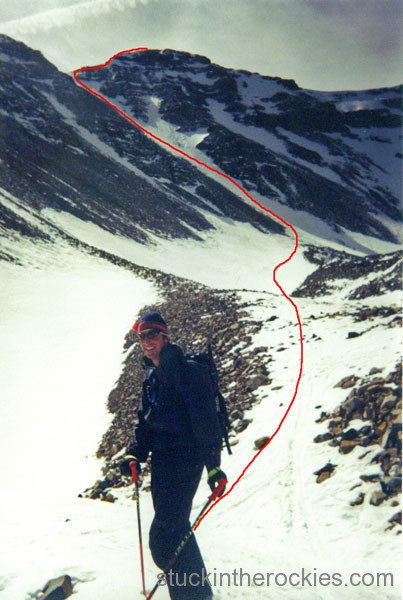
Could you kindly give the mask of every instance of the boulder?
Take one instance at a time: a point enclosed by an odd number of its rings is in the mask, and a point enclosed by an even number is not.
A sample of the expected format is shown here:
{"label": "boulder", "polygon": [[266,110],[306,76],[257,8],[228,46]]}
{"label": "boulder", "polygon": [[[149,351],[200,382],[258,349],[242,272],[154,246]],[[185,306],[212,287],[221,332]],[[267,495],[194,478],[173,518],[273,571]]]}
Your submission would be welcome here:
{"label": "boulder", "polygon": [[382,410],[392,410],[395,406],[397,402],[397,398],[394,394],[389,394],[382,400],[381,407]]}
{"label": "boulder", "polygon": [[260,386],[265,385],[268,383],[268,377],[265,375],[261,373],[252,377],[247,381],[246,386],[246,391],[248,392],[252,392],[257,390]]}
{"label": "boulder", "polygon": [[270,439],[270,437],[268,436],[263,436],[254,441],[254,448],[255,450],[259,450],[266,445],[266,444]]}
{"label": "boulder", "polygon": [[364,400],[353,393],[351,393],[348,397],[342,404],[340,408],[340,414],[344,417],[349,420],[353,418],[362,418],[362,414],[365,407],[365,403]]}
{"label": "boulder", "polygon": [[268,347],[266,346],[258,346],[260,347],[256,347],[253,351],[253,354],[263,354],[267,352],[268,351]]}
{"label": "boulder", "polygon": [[351,507],[352,506],[355,506],[362,505],[364,501],[365,497],[365,493],[361,492],[354,501],[350,502]]}
{"label": "boulder", "polygon": [[380,480],[380,476],[377,472],[376,474],[365,475],[361,475],[360,478],[363,481],[367,483],[372,483],[381,481]]}
{"label": "boulder", "polygon": [[388,438],[386,442],[385,449],[395,448],[399,454],[401,454],[402,448],[402,427],[401,423],[394,423],[391,428]]}
{"label": "boulder", "polygon": [[347,440],[351,441],[352,440],[356,440],[358,437],[358,433],[356,429],[355,428],[351,428],[344,432],[342,432],[342,436],[343,440]]}
{"label": "boulder", "polygon": [[383,370],[383,369],[375,367],[374,367],[369,371],[369,375],[374,375],[382,372]]}
{"label": "boulder", "polygon": [[319,475],[317,476],[316,483],[320,484],[321,483],[331,477],[331,472],[329,471],[324,471]]}
{"label": "boulder", "polygon": [[338,418],[339,419],[334,419],[330,420],[328,427],[330,432],[334,435],[339,435],[342,431],[342,419]]}
{"label": "boulder", "polygon": [[393,476],[395,477],[386,476],[381,483],[382,490],[385,494],[389,495],[393,495],[401,493],[402,487],[402,476]]}
{"label": "boulder", "polygon": [[326,465],[313,474],[317,476],[316,483],[321,483],[330,477],[336,468],[337,466],[330,463],[327,463]]}
{"label": "boulder", "polygon": [[382,438],[387,429],[388,425],[387,421],[382,421],[379,423],[380,424],[376,426],[375,433],[378,438]]}
{"label": "boulder", "polygon": [[379,490],[380,491],[374,491],[371,496],[370,500],[370,504],[374,506],[379,506],[387,497],[387,495],[383,492]]}
{"label": "boulder", "polygon": [[39,598],[41,600],[63,600],[69,597],[73,594],[73,587],[71,577],[68,575],[65,575],[49,580],[43,589],[42,594]]}
{"label": "boulder", "polygon": [[316,443],[321,443],[333,439],[333,435],[329,432],[325,432],[327,433],[319,434],[315,437],[313,441]]}
{"label": "boulder", "polygon": [[240,409],[236,409],[232,411],[231,410],[230,417],[231,422],[233,422],[239,419],[242,419],[243,415],[243,411],[239,410]]}
{"label": "boulder", "polygon": [[114,497],[109,491],[108,493],[101,496],[101,500],[106,502],[113,503],[116,501],[116,497]]}
{"label": "boulder", "polygon": [[364,447],[378,443],[377,442],[377,437],[375,432],[370,432],[369,435],[366,435],[360,438],[360,445]]}
{"label": "boulder", "polygon": [[339,387],[343,389],[347,389],[354,386],[356,382],[357,382],[359,378],[358,377],[354,375],[350,375],[345,377],[338,382],[334,387]]}
{"label": "boulder", "polygon": [[371,425],[365,425],[359,429],[358,434],[360,436],[366,436],[371,434],[372,432],[373,434],[373,430]]}
{"label": "boulder", "polygon": [[342,454],[347,454],[351,452],[359,443],[359,440],[342,440],[339,447],[339,452]]}
{"label": "boulder", "polygon": [[400,511],[396,513],[389,519],[390,524],[391,523],[400,524],[401,526],[402,522],[402,511]]}
{"label": "boulder", "polygon": [[234,429],[236,433],[240,433],[245,430],[252,421],[252,419],[243,419],[236,425]]}
{"label": "boulder", "polygon": [[370,383],[364,385],[360,387],[360,392],[365,398],[369,398],[370,400],[379,404],[381,400],[387,395],[393,394],[391,388],[387,387],[384,380],[376,378]]}

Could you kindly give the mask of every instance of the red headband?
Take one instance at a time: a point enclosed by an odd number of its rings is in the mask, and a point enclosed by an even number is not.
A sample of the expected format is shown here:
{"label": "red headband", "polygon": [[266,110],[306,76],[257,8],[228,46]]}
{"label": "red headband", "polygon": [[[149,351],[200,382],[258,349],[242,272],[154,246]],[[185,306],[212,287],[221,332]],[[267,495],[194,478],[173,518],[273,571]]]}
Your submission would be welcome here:
{"label": "red headband", "polygon": [[141,321],[141,318],[133,325],[132,329],[139,335],[142,331],[149,330],[155,330],[160,331],[163,333],[168,334],[169,330],[167,326],[161,323],[148,321]]}

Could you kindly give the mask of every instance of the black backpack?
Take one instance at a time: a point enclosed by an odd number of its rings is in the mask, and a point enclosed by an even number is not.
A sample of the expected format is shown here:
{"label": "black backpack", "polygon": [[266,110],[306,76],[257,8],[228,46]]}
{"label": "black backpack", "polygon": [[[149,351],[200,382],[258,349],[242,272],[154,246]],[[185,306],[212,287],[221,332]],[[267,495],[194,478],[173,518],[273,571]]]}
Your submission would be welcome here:
{"label": "black backpack", "polygon": [[218,375],[218,371],[212,355],[212,351],[211,344],[209,344],[207,352],[188,353],[184,354],[186,359],[207,366],[211,381],[214,394],[215,405],[220,426],[223,442],[224,442],[228,452],[231,456],[232,452],[229,442],[228,433],[231,428],[231,426],[224,398],[219,390]]}

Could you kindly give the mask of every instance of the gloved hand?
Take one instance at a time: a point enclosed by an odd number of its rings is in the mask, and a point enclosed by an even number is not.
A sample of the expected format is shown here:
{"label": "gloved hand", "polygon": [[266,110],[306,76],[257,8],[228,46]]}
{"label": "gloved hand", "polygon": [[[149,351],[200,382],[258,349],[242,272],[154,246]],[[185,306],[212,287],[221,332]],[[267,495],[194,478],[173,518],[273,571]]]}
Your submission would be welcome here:
{"label": "gloved hand", "polygon": [[218,497],[222,496],[225,491],[225,486],[227,482],[227,478],[226,474],[222,471],[220,467],[215,467],[208,471],[208,484],[212,492],[214,492],[216,488],[224,479],[225,483],[222,489],[218,495]]}
{"label": "gloved hand", "polygon": [[119,466],[121,474],[124,476],[131,476],[132,474],[130,464],[133,460],[136,464],[137,474],[138,476],[141,472],[141,466],[139,461],[136,456],[129,454],[124,457],[124,458],[122,462]]}

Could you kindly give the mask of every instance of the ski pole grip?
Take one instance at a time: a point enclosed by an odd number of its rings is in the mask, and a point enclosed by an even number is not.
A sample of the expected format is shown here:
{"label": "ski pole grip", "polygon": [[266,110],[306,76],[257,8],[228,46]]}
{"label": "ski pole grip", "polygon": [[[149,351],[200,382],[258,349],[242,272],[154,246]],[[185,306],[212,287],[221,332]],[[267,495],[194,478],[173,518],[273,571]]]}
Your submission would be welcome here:
{"label": "ski pole grip", "polygon": [[209,497],[209,500],[215,501],[223,492],[228,482],[227,479],[223,478],[218,481],[218,483],[213,492]]}
{"label": "ski pole grip", "polygon": [[137,483],[138,479],[138,474],[137,465],[136,461],[131,461],[129,464],[130,470],[131,468],[132,481],[135,483]]}

